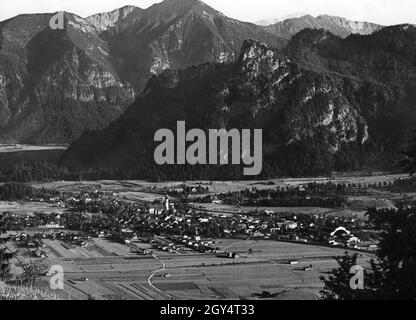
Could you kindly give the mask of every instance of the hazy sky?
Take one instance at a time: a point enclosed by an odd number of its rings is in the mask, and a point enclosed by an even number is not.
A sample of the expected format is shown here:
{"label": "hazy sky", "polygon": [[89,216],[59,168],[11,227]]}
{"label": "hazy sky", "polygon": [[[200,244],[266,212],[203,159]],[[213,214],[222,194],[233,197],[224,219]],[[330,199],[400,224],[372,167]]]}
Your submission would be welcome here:
{"label": "hazy sky", "polygon": [[[411,23],[416,24],[416,0],[410,0],[204,0],[205,3],[229,16],[240,20],[253,22],[265,19],[278,18],[294,13],[303,12],[314,15],[327,14],[341,16],[355,20],[363,20],[387,25],[405,23]],[[97,12],[108,11],[126,5],[133,5],[146,8],[153,4],[161,1],[157,0],[44,0],[0,0],[0,21],[22,13],[31,13],[65,11],[74,13],[85,17]]]}

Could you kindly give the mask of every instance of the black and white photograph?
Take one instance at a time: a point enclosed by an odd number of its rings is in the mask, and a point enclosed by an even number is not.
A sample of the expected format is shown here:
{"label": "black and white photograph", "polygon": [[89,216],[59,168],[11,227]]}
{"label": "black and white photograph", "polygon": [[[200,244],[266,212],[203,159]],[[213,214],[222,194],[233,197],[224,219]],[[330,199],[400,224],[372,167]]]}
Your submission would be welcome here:
{"label": "black and white photograph", "polygon": [[161,303],[153,315],[182,319],[215,316],[222,320],[227,316],[251,318],[261,311],[261,306],[277,306],[277,301],[416,300],[416,1],[410,0],[92,0],[0,0],[0,301],[127,301],[139,304]]}

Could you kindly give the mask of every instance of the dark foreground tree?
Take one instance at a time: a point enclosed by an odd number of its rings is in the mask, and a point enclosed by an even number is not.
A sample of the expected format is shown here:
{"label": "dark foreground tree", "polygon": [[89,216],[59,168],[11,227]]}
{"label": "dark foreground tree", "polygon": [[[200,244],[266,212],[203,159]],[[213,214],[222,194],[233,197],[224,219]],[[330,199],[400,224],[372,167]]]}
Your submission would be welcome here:
{"label": "dark foreground tree", "polygon": [[19,284],[27,286],[33,286],[37,283],[36,282],[40,276],[44,271],[47,267],[39,263],[30,263],[24,267],[24,271],[17,281]]}
{"label": "dark foreground tree", "polygon": [[2,248],[1,250],[0,248],[0,281],[7,282],[12,278],[12,276],[10,268],[10,261],[13,257],[13,253],[8,253],[6,249]]}
{"label": "dark foreground tree", "polygon": [[[328,279],[322,277],[325,287],[322,293],[324,299],[338,299],[342,300],[361,299],[396,300],[416,300],[416,207],[402,205],[397,209],[369,210],[367,215],[374,228],[379,231],[380,237],[379,249],[375,260],[371,261],[370,266],[364,276],[364,289],[354,290],[348,283],[353,275],[349,274],[351,266],[357,262],[357,255],[350,257],[347,253],[344,257],[337,257],[339,268],[332,271]],[[416,174],[416,135],[403,155],[407,158],[400,163],[403,169],[411,175]]]}
{"label": "dark foreground tree", "polygon": [[381,234],[380,249],[377,254],[377,259],[372,268],[373,269],[372,282],[378,299],[387,299],[412,300],[416,299],[416,208],[412,207],[402,207],[397,210],[377,210],[373,209],[369,211],[368,215],[377,230],[380,230]]}
{"label": "dark foreground tree", "polygon": [[323,299],[352,300],[363,299],[370,300],[374,299],[381,300],[416,300],[416,208],[408,207],[400,207],[399,209],[369,210],[368,217],[380,234],[380,247],[374,260],[370,262],[370,265],[364,273],[364,287],[356,290],[350,286],[350,280],[355,275],[350,273],[352,267],[357,265],[357,255],[351,256],[347,254],[343,257],[336,258],[339,268],[333,270],[327,278],[322,277],[325,287],[322,292]]}
{"label": "dark foreground tree", "polygon": [[340,256],[335,258],[337,262],[339,267],[331,271],[327,280],[325,277],[321,277],[321,281],[323,281],[325,285],[324,289],[321,292],[323,299],[328,300],[356,300],[362,297],[359,291],[351,289],[351,279],[353,275],[350,272],[353,267],[357,265],[358,254],[350,255],[349,256],[347,252],[344,256]]}

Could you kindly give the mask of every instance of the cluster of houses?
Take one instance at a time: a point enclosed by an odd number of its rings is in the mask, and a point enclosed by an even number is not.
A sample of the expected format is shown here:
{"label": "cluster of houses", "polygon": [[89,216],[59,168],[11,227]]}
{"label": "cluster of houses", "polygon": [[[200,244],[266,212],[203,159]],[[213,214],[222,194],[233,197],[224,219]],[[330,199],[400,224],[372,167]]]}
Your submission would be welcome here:
{"label": "cluster of houses", "polygon": [[23,247],[30,249],[33,256],[39,258],[47,257],[47,253],[42,249],[46,247],[45,246],[42,240],[60,240],[64,242],[63,246],[76,246],[85,247],[88,245],[88,241],[89,237],[83,235],[71,233],[61,232],[37,233],[31,234],[24,232],[16,233],[18,232],[11,232],[9,235],[10,240],[12,240],[16,243]]}
{"label": "cluster of houses", "polygon": [[188,248],[201,253],[214,253],[219,249],[215,247],[215,241],[212,239],[204,238],[200,236],[191,236],[184,235],[180,236],[173,236],[169,238],[175,243],[179,245],[182,245]]}
{"label": "cluster of houses", "polygon": [[65,229],[65,225],[61,221],[61,213],[54,213],[48,214],[41,212],[36,212],[32,215],[27,214],[27,215],[12,213],[14,212],[3,212],[2,214],[3,224],[8,225],[10,231],[28,230],[41,229]]}
{"label": "cluster of houses", "polygon": [[222,258],[239,259],[240,255],[235,252],[226,252],[215,246],[216,242],[212,239],[204,238],[200,236],[190,236],[185,235],[181,236],[175,236],[163,237],[155,236],[150,242],[153,248],[157,249],[162,251],[173,252],[177,251],[183,248],[187,248],[196,252],[204,254],[206,253],[215,254],[217,257]]}
{"label": "cluster of houses", "polygon": [[[350,247],[358,246],[361,242],[350,230],[358,230],[362,227],[351,218],[335,217],[322,214],[277,214],[272,211],[214,215],[190,206],[180,206],[166,197],[150,205],[126,202],[106,193],[97,190],[76,194],[68,194],[46,200],[67,208],[69,212],[64,215],[37,213],[32,216],[17,216],[11,213],[8,215],[15,225],[20,226],[21,230],[32,227],[45,232],[66,229],[81,231],[88,236],[95,237],[109,238],[127,244],[137,240],[141,237],[153,238],[151,243],[153,247],[165,251],[177,250],[178,245],[203,253],[226,254],[218,251],[212,238],[221,238],[271,240],[285,240],[325,244]],[[64,232],[53,234],[62,235],[62,240],[75,246],[86,246],[85,238],[76,235],[69,239]]]}
{"label": "cluster of houses", "polygon": [[159,236],[155,236],[149,240],[153,248],[163,251],[172,252],[176,251],[181,248],[185,248],[202,253],[211,252],[209,253],[214,253],[218,250],[215,246],[215,241],[211,239],[206,239],[199,236],[189,236],[185,235],[179,236],[174,235],[172,236],[163,237]]}

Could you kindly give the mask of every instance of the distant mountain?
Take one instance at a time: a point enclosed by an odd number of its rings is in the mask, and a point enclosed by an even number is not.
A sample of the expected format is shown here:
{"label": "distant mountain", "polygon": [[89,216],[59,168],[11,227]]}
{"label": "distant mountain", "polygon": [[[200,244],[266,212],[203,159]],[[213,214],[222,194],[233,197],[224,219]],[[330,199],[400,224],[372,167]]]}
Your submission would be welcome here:
{"label": "distant mountain", "polygon": [[268,29],[273,33],[283,38],[289,39],[299,32],[307,28],[312,29],[322,29],[344,38],[351,34],[356,34],[367,35],[379,30],[383,27],[382,26],[367,22],[350,21],[344,18],[326,15],[321,15],[316,18],[310,15],[306,15],[301,17],[288,19],[269,26]]}
{"label": "distant mountain", "polygon": [[295,18],[299,18],[306,15],[307,14],[299,12],[297,13],[289,14],[283,17],[278,18],[261,20],[256,22],[255,23],[255,24],[263,26],[268,26],[273,25],[286,20]]}
{"label": "distant mountain", "polygon": [[[282,48],[287,42],[262,27],[229,18],[198,0],[166,0],[160,4],[156,4],[145,10],[134,10],[114,26],[107,29],[101,34],[101,38],[107,41],[114,60],[115,67],[124,79],[133,85],[137,91],[142,91],[150,76],[159,74],[166,69],[181,69],[207,62],[234,62],[244,40],[251,38],[275,47]],[[104,29],[105,24],[96,28]]]}
{"label": "distant mountain", "polygon": [[22,15],[0,23],[0,132],[1,140],[14,140],[31,143],[62,143],[74,141],[85,129],[100,129],[119,116],[127,105],[141,92],[151,76],[159,74],[168,68],[179,69],[207,62],[234,62],[244,40],[250,38],[263,42],[274,47],[284,47],[287,42],[262,27],[229,18],[197,0],[166,0],[145,10],[130,6],[107,13],[98,14],[84,19],[70,13],[65,14],[66,30],[52,30],[48,27],[51,14]]}
{"label": "distant mountain", "polygon": [[354,35],[343,39],[323,30],[304,30],[294,36],[285,50],[276,50],[255,41],[244,41],[238,60],[233,64],[206,64],[179,71],[167,70],[149,81],[144,91],[119,120],[115,121],[106,130],[86,133],[69,148],[61,162],[72,169],[83,170],[91,168],[102,168],[124,170],[135,177],[162,179],[241,179],[238,171],[198,167],[177,167],[155,168],[153,158],[154,147],[153,136],[159,128],[170,128],[175,131],[176,120],[186,120],[188,128],[262,128],[264,139],[264,176],[328,174],[333,170],[345,170],[369,168],[391,168],[414,128],[416,121],[416,28],[409,25],[384,28],[368,36]]}

